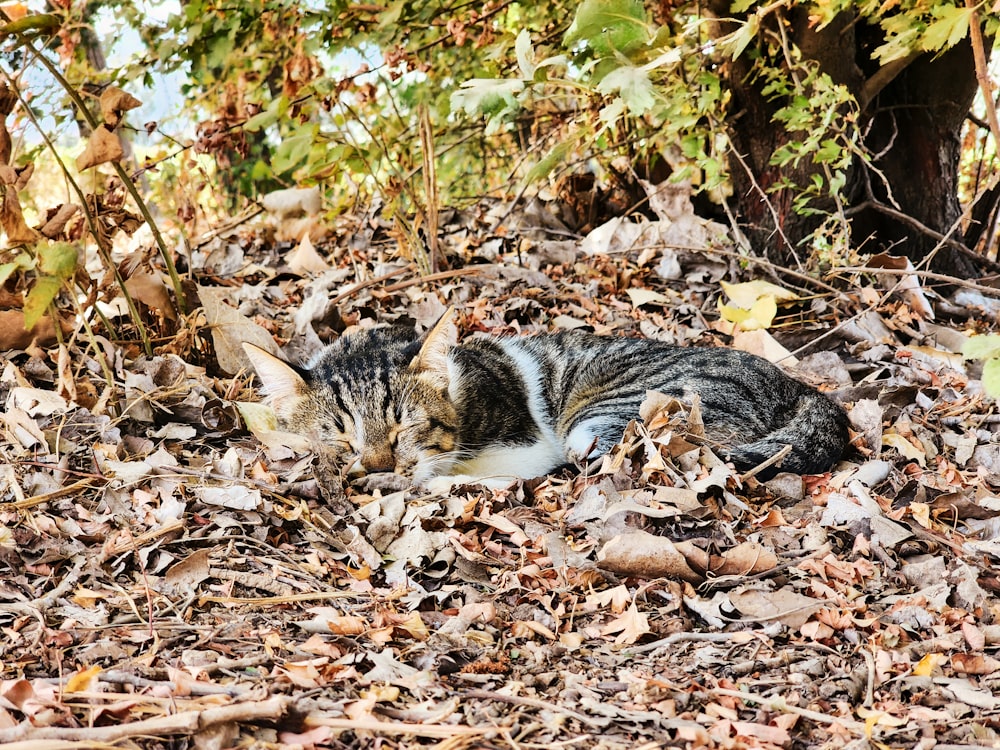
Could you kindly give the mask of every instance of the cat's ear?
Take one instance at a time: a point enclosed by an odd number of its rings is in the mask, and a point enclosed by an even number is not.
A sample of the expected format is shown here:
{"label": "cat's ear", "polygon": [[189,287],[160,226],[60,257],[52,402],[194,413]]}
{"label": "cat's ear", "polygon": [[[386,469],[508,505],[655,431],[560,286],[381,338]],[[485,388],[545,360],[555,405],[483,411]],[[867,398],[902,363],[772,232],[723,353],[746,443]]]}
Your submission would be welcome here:
{"label": "cat's ear", "polygon": [[449,307],[433,327],[427,332],[423,338],[420,350],[410,366],[416,371],[429,377],[434,384],[444,388],[450,383],[448,355],[451,349],[457,344],[458,334],[457,326],[454,320],[454,308]]}
{"label": "cat's ear", "polygon": [[308,385],[297,370],[289,364],[265,350],[252,344],[244,343],[243,348],[262,382],[266,400],[279,419],[290,418],[294,413],[296,407],[308,391]]}

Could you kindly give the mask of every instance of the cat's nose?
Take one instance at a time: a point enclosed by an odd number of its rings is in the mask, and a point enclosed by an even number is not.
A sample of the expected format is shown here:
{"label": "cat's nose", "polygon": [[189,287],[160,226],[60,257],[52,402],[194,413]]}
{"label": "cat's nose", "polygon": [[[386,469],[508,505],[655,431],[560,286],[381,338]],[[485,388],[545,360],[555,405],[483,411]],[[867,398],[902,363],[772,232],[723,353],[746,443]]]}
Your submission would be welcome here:
{"label": "cat's nose", "polygon": [[361,458],[361,463],[367,473],[388,472],[394,471],[395,467],[395,459],[391,450],[386,449],[384,450],[367,450],[362,453]]}

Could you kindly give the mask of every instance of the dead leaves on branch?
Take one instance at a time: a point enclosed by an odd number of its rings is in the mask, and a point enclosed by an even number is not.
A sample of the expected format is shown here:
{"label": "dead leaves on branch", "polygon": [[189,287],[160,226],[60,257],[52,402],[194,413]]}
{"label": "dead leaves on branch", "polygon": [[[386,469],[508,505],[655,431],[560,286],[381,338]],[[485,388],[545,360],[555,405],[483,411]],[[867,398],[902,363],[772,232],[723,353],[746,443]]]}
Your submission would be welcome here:
{"label": "dead leaves on branch", "polygon": [[77,157],[76,166],[80,172],[106,163],[119,161],[124,155],[125,151],[119,136],[114,132],[120,124],[125,112],[141,106],[141,102],[134,97],[116,87],[108,86],[102,93],[99,100],[103,123],[94,129],[83,152]]}
{"label": "dead leaves on branch", "polygon": [[[18,168],[11,165],[11,139],[5,120],[16,104],[18,98],[5,82],[0,87],[0,191],[0,225],[6,236],[8,247],[25,249],[0,256],[0,281],[20,293],[23,302],[6,293],[0,301],[0,310],[7,322],[16,324],[0,329],[0,349],[26,348],[34,339],[44,345],[52,341],[57,327],[69,327],[68,320],[49,321],[59,293],[77,280],[81,287],[90,289],[92,305],[97,299],[96,283],[76,277],[83,250],[67,241],[79,241],[84,233],[78,217],[80,206],[65,203],[49,211],[39,228],[29,227],[24,218],[19,196],[33,175],[33,163]],[[106,124],[96,129],[78,163],[78,168],[84,169],[121,158],[123,151],[117,136],[109,130],[119,125],[124,112],[141,104],[134,98],[113,86],[103,92],[100,103]],[[111,238],[120,230],[131,235],[143,222],[120,206],[106,205],[115,199],[113,190],[104,195],[88,195],[86,209],[90,228],[107,259]],[[149,278],[140,288],[146,298],[166,311],[167,317],[173,316],[173,306],[163,287],[157,295]]]}

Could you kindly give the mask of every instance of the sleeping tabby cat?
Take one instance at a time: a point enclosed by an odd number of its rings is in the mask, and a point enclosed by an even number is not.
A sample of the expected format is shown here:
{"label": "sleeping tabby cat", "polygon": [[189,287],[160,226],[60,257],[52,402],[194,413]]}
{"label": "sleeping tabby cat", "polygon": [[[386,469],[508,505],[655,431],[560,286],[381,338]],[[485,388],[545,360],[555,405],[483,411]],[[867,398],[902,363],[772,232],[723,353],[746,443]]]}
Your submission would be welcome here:
{"label": "sleeping tabby cat", "polygon": [[256,347],[244,344],[282,429],[306,436],[326,455],[338,458],[344,466],[357,460],[366,473],[397,472],[424,484],[434,477],[446,477],[454,483],[485,480],[492,485],[542,475],[562,465],[605,453],[619,440],[628,422],[638,417],[641,402],[650,389],[688,402],[697,393],[708,438],[721,445],[719,452],[743,471],[759,465],[789,444],[792,450],[781,461],[779,470],[813,474],[828,470],[840,457],[848,443],[847,418],[842,408],[814,389],[791,378],[769,362],[745,352],[719,348],[683,348],[649,340],[600,336],[574,331],[528,337],[473,337],[459,344],[451,310],[422,338],[412,329],[397,326],[372,328],[343,336],[320,354],[312,370],[296,368]]}

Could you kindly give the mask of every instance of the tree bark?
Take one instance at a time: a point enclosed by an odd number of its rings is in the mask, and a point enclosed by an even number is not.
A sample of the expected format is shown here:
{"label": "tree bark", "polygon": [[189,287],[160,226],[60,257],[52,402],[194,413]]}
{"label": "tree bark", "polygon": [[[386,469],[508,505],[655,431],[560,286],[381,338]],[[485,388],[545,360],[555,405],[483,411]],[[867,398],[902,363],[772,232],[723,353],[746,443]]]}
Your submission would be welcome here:
{"label": "tree bark", "polygon": [[[920,261],[931,252],[960,216],[957,188],[961,129],[976,90],[975,68],[970,45],[966,41],[938,56],[922,54],[886,67],[871,60],[871,51],[882,42],[881,32],[846,11],[821,30],[810,25],[806,9],[792,8],[782,21],[785,32],[806,59],[814,60],[833,81],[847,87],[859,102],[861,132],[881,177],[858,159],[849,170],[843,202],[851,219],[851,244],[874,253],[887,250]],[[727,121],[733,151],[730,160],[737,211],[752,246],[776,263],[787,264],[805,260],[801,243],[822,223],[822,216],[800,216],[792,210],[796,190],[777,186],[783,178],[804,186],[821,168],[804,159],[796,166],[777,167],[769,162],[774,151],[796,136],[772,119],[776,110],[787,103],[784,99],[768,100],[762,93],[763,83],[753,75],[753,59],[745,52],[724,69],[733,99]],[[965,276],[975,271],[967,255],[948,245],[936,252],[930,263],[935,270]],[[710,6],[721,18],[729,15],[729,0],[712,0]],[[832,199],[815,200],[811,206],[828,212],[836,210]],[[735,28],[732,22],[720,21],[717,33],[724,34]],[[960,243],[963,236],[960,229],[950,237]],[[884,204],[890,211],[878,210]]]}
{"label": "tree bark", "polygon": [[[894,199],[899,211],[940,235],[948,234],[953,241],[961,242],[964,235],[962,226],[953,230],[961,215],[958,193],[958,171],[961,152],[961,130],[977,88],[972,50],[968,43],[962,43],[936,57],[926,54],[919,56],[882,90],[864,113],[868,134],[865,143],[871,153],[879,155],[873,164],[885,177],[885,181],[870,171],[867,176],[871,196],[879,204],[891,206]],[[863,247],[873,241],[876,250],[889,249],[918,263],[940,245],[939,239],[882,211],[866,208],[857,214],[852,223],[853,244]],[[931,267],[938,271],[966,277],[975,272],[973,262],[953,246],[947,243],[931,258]],[[855,205],[865,203],[869,197],[863,193],[852,198]]]}

